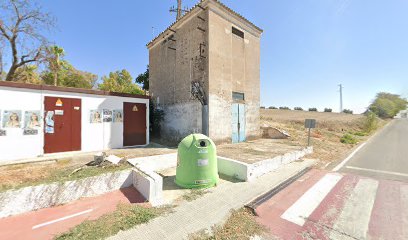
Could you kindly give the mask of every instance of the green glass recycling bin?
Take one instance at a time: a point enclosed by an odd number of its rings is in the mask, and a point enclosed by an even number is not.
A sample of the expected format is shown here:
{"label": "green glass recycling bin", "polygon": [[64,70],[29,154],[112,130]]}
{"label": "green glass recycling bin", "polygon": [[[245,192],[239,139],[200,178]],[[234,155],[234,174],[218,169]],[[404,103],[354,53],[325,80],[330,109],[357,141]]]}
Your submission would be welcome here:
{"label": "green glass recycling bin", "polygon": [[179,186],[185,188],[207,188],[215,186],[219,180],[217,162],[216,147],[213,141],[205,135],[199,134],[191,134],[182,140],[178,146],[177,166],[175,183]]}

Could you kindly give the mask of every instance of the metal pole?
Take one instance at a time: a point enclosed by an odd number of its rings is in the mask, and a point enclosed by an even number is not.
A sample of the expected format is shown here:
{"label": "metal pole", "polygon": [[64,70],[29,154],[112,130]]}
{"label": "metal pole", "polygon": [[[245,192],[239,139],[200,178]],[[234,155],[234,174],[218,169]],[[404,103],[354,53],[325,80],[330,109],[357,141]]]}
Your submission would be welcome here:
{"label": "metal pole", "polygon": [[343,112],[343,101],[342,90],[343,88],[342,84],[339,84],[340,92],[340,113]]}
{"label": "metal pole", "polygon": [[310,146],[310,140],[311,128],[309,128],[308,133],[308,146]]}

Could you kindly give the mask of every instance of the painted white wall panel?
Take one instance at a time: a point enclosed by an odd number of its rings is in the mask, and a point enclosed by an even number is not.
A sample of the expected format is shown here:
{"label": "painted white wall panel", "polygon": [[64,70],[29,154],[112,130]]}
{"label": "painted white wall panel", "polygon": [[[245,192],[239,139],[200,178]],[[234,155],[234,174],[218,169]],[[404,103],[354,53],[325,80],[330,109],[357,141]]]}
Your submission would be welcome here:
{"label": "painted white wall panel", "polygon": [[[86,152],[115,148],[123,148],[123,123],[112,123],[114,122],[90,124],[90,110],[100,110],[107,109],[111,110],[118,109],[123,109],[123,102],[129,102],[149,104],[148,99],[111,96],[107,96],[88,94],[51,91],[45,91],[29,89],[6,87],[0,86],[0,111],[2,119],[4,110],[21,110],[23,115],[25,111],[38,110],[44,114],[44,100],[46,96],[54,97],[71,98],[81,99],[82,105],[81,109],[82,115],[82,132],[81,151]],[[42,128],[38,130],[38,135],[27,136],[23,135],[23,128],[4,128],[1,124],[0,129],[6,130],[6,136],[0,136],[0,162],[35,157],[45,154],[43,148],[44,144],[43,123]],[[147,105],[146,121],[149,125],[149,108]],[[146,142],[149,143],[149,132],[147,127],[146,136]]]}

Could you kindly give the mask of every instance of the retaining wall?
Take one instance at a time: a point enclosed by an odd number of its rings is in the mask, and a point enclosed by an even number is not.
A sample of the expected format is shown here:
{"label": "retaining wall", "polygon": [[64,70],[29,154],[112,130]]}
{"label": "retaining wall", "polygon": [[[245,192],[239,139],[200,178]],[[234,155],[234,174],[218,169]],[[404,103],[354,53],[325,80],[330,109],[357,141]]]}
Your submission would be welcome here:
{"label": "retaining wall", "polygon": [[77,200],[84,197],[90,197],[99,195],[126,187],[132,186],[133,182],[131,170],[127,170],[123,171],[104,174],[99,176],[91,177],[79,180],[71,181],[60,183],[44,184],[36,186],[32,186],[0,193],[0,218],[23,213],[43,208],[51,207],[57,205],[63,204]]}

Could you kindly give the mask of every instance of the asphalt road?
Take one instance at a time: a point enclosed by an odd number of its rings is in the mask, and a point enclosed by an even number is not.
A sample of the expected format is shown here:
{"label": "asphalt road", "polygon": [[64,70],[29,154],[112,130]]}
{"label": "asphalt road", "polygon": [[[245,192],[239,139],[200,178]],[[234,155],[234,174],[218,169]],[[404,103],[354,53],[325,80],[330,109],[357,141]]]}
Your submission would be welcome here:
{"label": "asphalt road", "polygon": [[372,178],[394,180],[408,182],[408,119],[395,119],[379,132],[372,137],[340,170],[340,172],[351,173]]}

